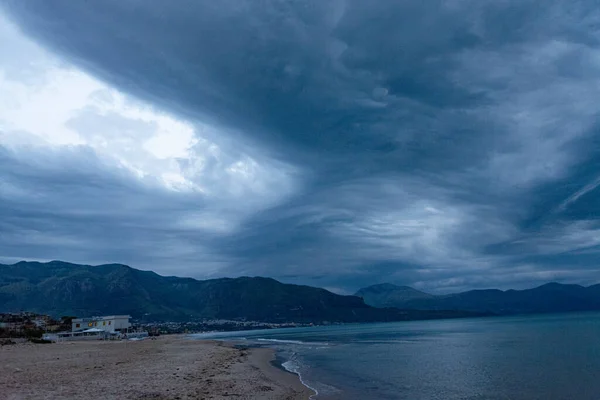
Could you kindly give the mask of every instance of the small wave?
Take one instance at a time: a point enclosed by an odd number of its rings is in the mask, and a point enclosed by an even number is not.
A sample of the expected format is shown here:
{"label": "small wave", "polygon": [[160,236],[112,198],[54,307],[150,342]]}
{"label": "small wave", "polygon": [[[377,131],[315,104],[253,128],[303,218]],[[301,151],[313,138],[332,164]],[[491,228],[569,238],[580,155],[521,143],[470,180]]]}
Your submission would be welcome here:
{"label": "small wave", "polygon": [[357,341],[357,343],[366,344],[392,344],[396,343],[407,344],[413,344],[418,342],[417,340],[413,340],[391,339],[382,339],[380,340],[361,340]]}
{"label": "small wave", "polygon": [[258,338],[257,341],[261,341],[279,343],[298,344],[305,344],[305,342],[294,340],[288,340],[274,339]]}
{"label": "small wave", "polygon": [[239,342],[248,341],[248,339],[244,337],[206,337],[189,335],[187,338],[191,340],[206,340],[220,342]]}
{"label": "small wave", "polygon": [[322,348],[330,346],[330,343],[326,342],[308,342],[296,340],[273,339],[269,338],[257,338],[256,341],[261,342],[266,342],[276,344],[290,344],[294,345],[313,346],[319,346]]}
{"label": "small wave", "polygon": [[312,387],[304,381],[302,375],[300,371],[300,367],[294,360],[290,360],[281,364],[283,368],[284,368],[289,372],[294,374],[297,375],[301,383],[310,390],[314,392],[314,395],[309,396],[309,400],[311,400],[315,398],[319,393],[317,389],[313,387]]}

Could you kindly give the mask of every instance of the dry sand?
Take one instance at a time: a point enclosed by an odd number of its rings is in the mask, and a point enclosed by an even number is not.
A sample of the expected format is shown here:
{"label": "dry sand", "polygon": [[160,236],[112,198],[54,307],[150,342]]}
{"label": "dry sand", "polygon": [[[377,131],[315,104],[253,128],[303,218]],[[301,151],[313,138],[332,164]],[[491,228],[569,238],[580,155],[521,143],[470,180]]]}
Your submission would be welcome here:
{"label": "dry sand", "polygon": [[94,341],[48,344],[25,344],[0,347],[0,399],[216,399],[308,399],[312,393],[300,383],[298,377],[270,365],[275,355],[270,349],[238,349],[219,342],[191,340],[178,336],[166,336],[153,340],[130,342],[110,342]]}

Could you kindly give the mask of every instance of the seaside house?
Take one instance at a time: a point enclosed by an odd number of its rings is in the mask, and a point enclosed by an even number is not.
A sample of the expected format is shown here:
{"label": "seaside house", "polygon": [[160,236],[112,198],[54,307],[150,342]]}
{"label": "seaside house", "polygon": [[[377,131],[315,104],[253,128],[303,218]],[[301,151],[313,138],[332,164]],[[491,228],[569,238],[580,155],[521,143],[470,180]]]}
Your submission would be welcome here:
{"label": "seaside house", "polygon": [[78,332],[93,329],[111,333],[122,332],[126,332],[131,326],[129,315],[113,315],[111,316],[102,316],[87,318],[77,318],[72,320],[72,332]]}
{"label": "seaside house", "polygon": [[53,334],[48,333],[42,337],[50,341],[92,340],[114,340],[118,339],[137,340],[143,340],[149,336],[148,332],[140,330],[131,331],[130,315],[114,315],[110,316],[99,316],[88,318],[76,318],[71,320],[72,328],[70,332],[61,332]]}
{"label": "seaside house", "polygon": [[130,319],[131,317],[127,315],[114,315],[110,316],[99,316],[88,318],[75,318],[71,320],[72,328],[70,332],[62,332],[55,334],[50,334],[44,335],[43,339],[54,341],[87,340],[110,339],[120,338],[122,334],[126,334],[131,326]]}

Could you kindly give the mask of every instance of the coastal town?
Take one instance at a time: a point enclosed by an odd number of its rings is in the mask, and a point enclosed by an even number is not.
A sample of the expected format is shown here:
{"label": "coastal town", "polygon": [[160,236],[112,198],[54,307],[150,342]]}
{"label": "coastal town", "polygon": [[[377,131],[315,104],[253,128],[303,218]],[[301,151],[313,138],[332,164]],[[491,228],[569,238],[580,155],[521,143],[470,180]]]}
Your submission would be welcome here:
{"label": "coastal town", "polygon": [[54,318],[48,315],[29,312],[21,312],[17,313],[0,313],[0,345],[5,344],[9,344],[17,341],[29,339],[33,341],[40,340],[45,333],[50,333],[68,331],[72,329],[71,321],[73,317]]}
{"label": "coastal town", "polygon": [[53,317],[49,315],[30,312],[20,312],[18,313],[0,313],[0,344],[7,344],[20,341],[43,342],[53,342],[71,340],[100,339],[104,340],[115,339],[140,339],[169,334],[187,334],[226,331],[235,331],[259,329],[293,328],[313,325],[298,323],[271,323],[252,321],[217,319],[208,319],[185,321],[165,321],[147,322],[134,319],[127,315],[91,316],[79,318],[72,316]]}
{"label": "coastal town", "polygon": [[148,336],[148,331],[132,330],[131,317],[126,315],[101,316],[85,318],[79,318],[64,316],[58,319],[48,315],[29,312],[0,314],[0,344],[6,345],[24,341],[29,341],[35,343],[44,343],[71,340],[118,339],[137,337],[135,338],[143,338]]}

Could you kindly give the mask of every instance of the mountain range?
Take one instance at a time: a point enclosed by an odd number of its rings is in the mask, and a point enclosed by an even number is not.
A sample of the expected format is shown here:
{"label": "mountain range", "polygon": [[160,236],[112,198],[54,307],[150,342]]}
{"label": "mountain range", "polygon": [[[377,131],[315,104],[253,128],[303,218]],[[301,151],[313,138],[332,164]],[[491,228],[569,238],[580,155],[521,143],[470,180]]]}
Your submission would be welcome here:
{"label": "mountain range", "polygon": [[571,284],[549,283],[535,288],[523,290],[508,290],[504,291],[496,289],[482,290],[475,290],[445,295],[432,295],[407,286],[401,286],[385,283],[367,287],[359,290],[355,295],[360,297],[369,305],[376,307],[393,307],[403,309],[436,310],[457,310],[504,315],[514,314],[540,313],[600,310],[600,284],[587,287]]}
{"label": "mountain range", "polygon": [[97,315],[124,314],[155,321],[180,321],[204,319],[220,319],[274,322],[297,322],[301,323],[394,321],[472,316],[477,314],[461,311],[438,311],[399,310],[392,308],[377,308],[366,305],[360,297],[338,295],[323,289],[282,283],[270,278],[255,277],[226,278],[206,280],[162,276],[153,272],[139,270],[120,264],[113,264],[94,266],[73,264],[60,261],[45,263],[23,261],[12,265],[0,265],[0,312],[16,312],[22,310],[49,314],[55,316],[69,315],[83,317]]}
{"label": "mountain range", "polygon": [[407,286],[399,286],[387,283],[370,286],[359,290],[354,296],[342,296],[320,288],[282,283],[270,278],[258,277],[225,278],[205,280],[162,276],[150,271],[142,271],[119,263],[94,266],[55,261],[44,263],[23,261],[12,265],[0,265],[0,312],[32,311],[56,316],[71,315],[81,317],[106,314],[128,314],[136,318],[157,321],[181,321],[205,319],[220,319],[271,322],[294,322],[303,323],[395,321],[492,315],[600,310],[600,284],[587,287],[553,283],[526,290],[476,290],[444,295],[432,295]]}

